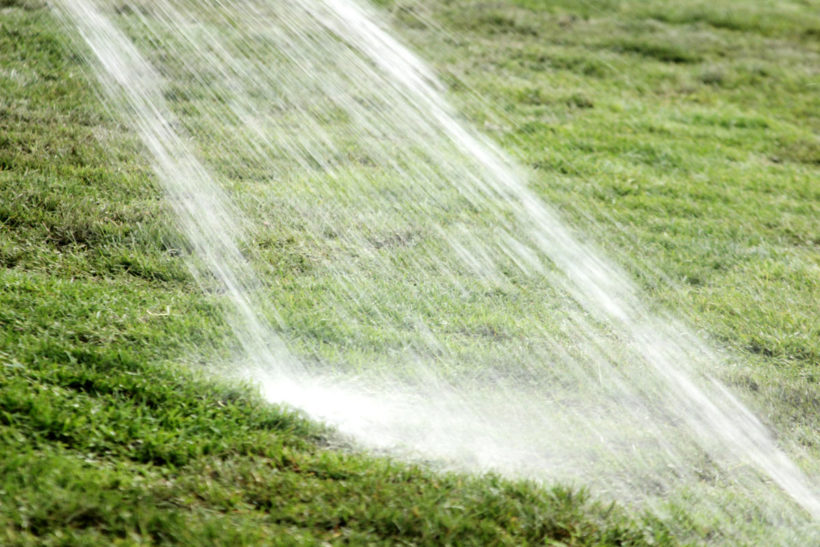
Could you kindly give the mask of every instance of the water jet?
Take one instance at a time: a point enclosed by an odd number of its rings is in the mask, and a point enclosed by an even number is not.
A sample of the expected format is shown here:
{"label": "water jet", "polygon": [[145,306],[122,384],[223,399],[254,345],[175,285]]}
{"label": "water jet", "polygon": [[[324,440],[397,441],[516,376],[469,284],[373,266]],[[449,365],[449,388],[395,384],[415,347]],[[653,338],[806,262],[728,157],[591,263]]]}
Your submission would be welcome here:
{"label": "water jet", "polygon": [[60,0],[60,10],[82,38],[106,98],[137,131],[195,252],[190,267],[205,290],[219,290],[242,350],[235,374],[255,379],[271,401],[290,403],[367,445],[435,458],[456,467],[592,486],[602,495],[660,511],[682,500],[717,514],[740,540],[753,541],[734,514],[750,510],[769,528],[774,541],[797,544],[815,536],[820,506],[816,487],[779,447],[767,428],[710,372],[723,358],[681,321],[646,303],[631,277],[528,188],[526,175],[498,146],[465,123],[445,99],[445,88],[422,60],[394,38],[375,12],[353,0],[220,2],[206,4],[183,0],[136,3],[134,9],[119,14],[95,0]]}

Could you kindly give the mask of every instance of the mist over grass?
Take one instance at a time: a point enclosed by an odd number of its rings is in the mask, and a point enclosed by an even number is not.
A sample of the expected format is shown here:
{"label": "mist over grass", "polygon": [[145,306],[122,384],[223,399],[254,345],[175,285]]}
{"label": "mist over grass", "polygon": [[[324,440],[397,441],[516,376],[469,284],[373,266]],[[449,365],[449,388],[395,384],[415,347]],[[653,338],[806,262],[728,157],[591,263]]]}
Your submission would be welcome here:
{"label": "mist over grass", "polygon": [[[514,543],[552,538],[570,543],[673,541],[654,516],[631,521],[618,509],[584,502],[582,494],[497,479],[444,475],[326,448],[332,435],[294,415],[263,404],[250,388],[202,378],[211,362],[229,360],[233,344],[216,295],[202,295],[185,265],[186,248],[133,134],[97,101],[89,75],[46,9],[33,2],[11,2],[0,14],[0,265],[0,399],[5,496],[15,501],[1,510],[6,543],[138,541],[260,543],[278,537],[300,541]],[[440,70],[464,113],[533,170],[532,186],[630,269],[658,305],[676,311],[733,354],[730,367],[713,372],[736,387],[773,428],[803,468],[817,475],[819,405],[816,364],[820,361],[820,292],[818,154],[818,20],[810,3],[686,3],[673,9],[662,3],[382,3],[399,30]],[[261,242],[280,284],[292,327],[331,345],[346,339],[345,327],[313,316],[310,244],[282,236]],[[485,314],[479,308],[453,333],[470,352],[509,334],[509,316]],[[685,537],[720,541],[720,531],[691,525],[682,507],[677,522]],[[415,237],[411,229],[370,243],[397,246]],[[364,346],[362,360],[379,348]]]}
{"label": "mist over grass", "polygon": [[688,2],[671,6],[664,2],[512,2],[504,4],[461,2],[447,4],[383,2],[405,29],[403,33],[446,78],[453,74],[455,95],[469,118],[504,144],[513,155],[534,169],[531,185],[628,266],[657,302],[686,316],[722,345],[743,356],[723,377],[754,394],[749,399],[780,425],[800,428],[800,443],[816,451],[817,441],[810,432],[818,407],[816,363],[820,362],[819,273],[820,187],[816,184],[820,154],[817,84],[820,49],[816,38],[820,22],[811,2]]}

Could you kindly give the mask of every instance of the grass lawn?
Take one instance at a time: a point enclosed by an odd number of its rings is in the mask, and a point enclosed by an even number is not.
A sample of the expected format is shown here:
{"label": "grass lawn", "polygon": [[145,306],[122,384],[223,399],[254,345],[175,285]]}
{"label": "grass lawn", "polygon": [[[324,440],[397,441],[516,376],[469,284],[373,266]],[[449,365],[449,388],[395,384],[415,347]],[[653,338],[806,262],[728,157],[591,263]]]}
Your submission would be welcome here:
{"label": "grass lawn", "polygon": [[690,320],[704,334],[737,357],[731,368],[720,372],[776,429],[805,447],[816,460],[818,444],[820,337],[820,130],[820,14],[814,1],[758,2],[586,2],[514,0],[507,2],[381,2],[403,33],[451,84],[462,111],[533,171],[530,184],[628,267],[654,300]]}
{"label": "grass lawn", "polygon": [[[363,453],[320,425],[262,400],[252,387],[217,377],[215,363],[229,363],[237,351],[218,292],[203,290],[186,264],[191,248],[181,235],[141,144],[128,125],[99,99],[92,74],[49,8],[37,0],[0,0],[0,543],[8,545],[138,543],[219,544],[414,543],[443,544],[661,544],[722,539],[720,531],[681,516],[671,525],[659,517],[592,500],[582,491],[499,478],[440,472]],[[820,11],[816,0],[773,2],[715,0],[711,2],[508,0],[501,2],[377,1],[398,34],[435,67],[461,113],[530,170],[529,186],[628,269],[657,308],[672,310],[728,355],[725,366],[715,371],[770,425],[790,454],[809,474],[820,475]],[[269,277],[266,283],[282,334],[296,354],[345,367],[390,367],[398,348],[421,348],[402,315],[369,321],[417,297],[428,307],[421,312],[454,362],[491,363],[517,351],[514,335],[553,319],[532,315],[527,303],[487,295],[465,304],[456,294],[395,293],[392,276],[406,278],[443,250],[425,242],[425,203],[403,218],[406,224],[382,229],[377,205],[392,202],[386,182],[356,225],[366,245],[390,251],[390,265],[365,282],[390,302],[350,301],[344,275],[360,275],[370,263],[328,273],[325,265],[352,257],[351,241],[326,231],[352,218],[345,208],[323,210],[323,221],[306,228],[294,203],[322,203],[360,183],[356,174],[371,167],[352,142],[346,158],[357,165],[332,184],[303,195],[300,174],[273,190],[261,187],[253,158],[237,163],[243,144],[214,138],[202,153],[230,185],[250,188],[236,198],[249,218],[248,254]],[[195,84],[167,96],[189,132],[231,136],[198,106]],[[170,74],[190,68],[158,52]],[[286,158],[275,168],[291,172]]]}

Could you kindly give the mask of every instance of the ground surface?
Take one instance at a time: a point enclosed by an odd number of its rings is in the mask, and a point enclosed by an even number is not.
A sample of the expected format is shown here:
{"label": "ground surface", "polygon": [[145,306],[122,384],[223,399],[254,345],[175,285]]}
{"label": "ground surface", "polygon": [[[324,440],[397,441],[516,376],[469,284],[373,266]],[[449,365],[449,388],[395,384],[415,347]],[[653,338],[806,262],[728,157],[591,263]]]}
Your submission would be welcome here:
{"label": "ground surface", "polygon": [[[0,544],[174,543],[311,543],[326,541],[518,544],[552,539],[570,544],[674,542],[652,516],[628,519],[620,509],[586,503],[578,493],[497,479],[446,475],[327,447],[330,433],[262,402],[249,388],[208,379],[206,363],[225,352],[227,333],[218,305],[200,292],[176,250],[182,245],[136,139],[97,101],[91,79],[48,10],[37,2],[5,1],[0,10],[0,506]],[[380,3],[403,35],[439,69],[466,115],[535,171],[531,185],[619,257],[661,304],[677,311],[737,357],[734,368],[720,372],[783,437],[810,470],[818,459],[820,309],[820,17],[817,2],[618,2],[457,2]],[[688,530],[695,538],[711,531]]]}
{"label": "ground surface", "polygon": [[721,376],[748,395],[748,403],[805,450],[817,455],[820,406],[820,183],[820,51],[818,3],[810,1],[778,2],[685,2],[671,6],[664,2],[563,2],[521,0],[508,2],[383,2],[405,34],[441,72],[459,82],[455,90],[470,118],[534,170],[533,186],[627,265],[657,301],[685,316],[720,347],[729,348],[741,359]]}

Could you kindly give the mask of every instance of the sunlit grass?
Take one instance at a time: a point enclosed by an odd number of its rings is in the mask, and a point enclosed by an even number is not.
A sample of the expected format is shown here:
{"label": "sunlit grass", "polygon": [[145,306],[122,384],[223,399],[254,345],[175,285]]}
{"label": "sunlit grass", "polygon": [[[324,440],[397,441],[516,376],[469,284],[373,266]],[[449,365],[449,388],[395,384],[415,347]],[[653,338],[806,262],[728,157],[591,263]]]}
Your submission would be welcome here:
{"label": "sunlit grass", "polygon": [[[397,541],[518,544],[550,537],[570,543],[665,540],[665,528],[651,516],[636,524],[603,507],[585,505],[577,494],[502,481],[442,475],[324,448],[327,433],[299,418],[262,404],[250,389],[202,379],[208,363],[230,359],[232,344],[216,296],[203,296],[185,266],[186,250],[133,136],[99,105],[80,59],[72,55],[50,15],[35,2],[6,2],[0,17],[0,407],[3,490],[13,502],[0,510],[6,542],[23,544],[148,539],[181,543],[262,543],[276,537],[362,542]],[[403,34],[437,66],[464,114],[531,169],[531,186],[624,263],[658,304],[682,315],[719,346],[733,351],[729,367],[714,372],[734,385],[777,431],[806,469],[817,470],[819,404],[816,365],[820,357],[820,293],[818,155],[818,11],[797,3],[602,2],[420,3],[380,2]],[[325,256],[293,226],[275,226],[254,240],[298,352],[300,342],[329,362],[367,363],[407,344],[413,325],[392,330],[364,323],[356,327],[320,312],[325,293],[341,298],[321,275],[321,263],[346,255]],[[448,348],[476,361],[502,359],[516,335],[552,320],[501,294],[466,298],[444,294],[423,314],[427,322],[456,317],[445,330]],[[372,234],[369,246],[399,250],[397,264],[420,251],[402,243],[423,240],[423,225]],[[218,166],[233,180],[255,180],[265,175],[227,163]],[[691,525],[683,507],[677,524],[694,538],[717,533]],[[346,160],[356,165],[343,187],[368,165],[353,146]],[[182,91],[168,98],[182,111],[197,100]],[[203,152],[216,162],[222,144]],[[399,304],[413,295],[393,294],[383,291]]]}

